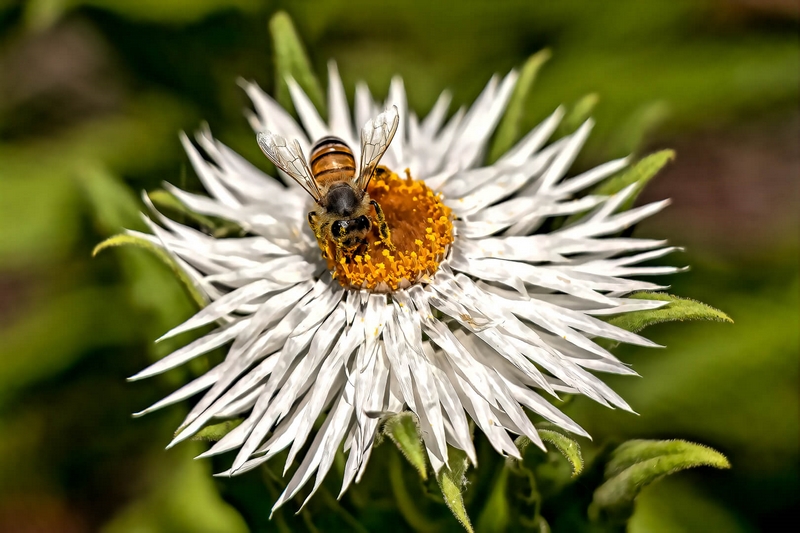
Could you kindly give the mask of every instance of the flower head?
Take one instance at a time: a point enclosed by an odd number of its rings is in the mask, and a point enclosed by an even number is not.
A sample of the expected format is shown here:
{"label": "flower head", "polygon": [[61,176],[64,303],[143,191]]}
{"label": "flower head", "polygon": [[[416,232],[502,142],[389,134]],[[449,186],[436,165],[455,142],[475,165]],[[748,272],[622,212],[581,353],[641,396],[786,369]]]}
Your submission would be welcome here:
{"label": "flower head", "polygon": [[[132,377],[137,380],[171,369],[213,349],[231,343],[225,361],[145,411],[149,412],[206,391],[187,417],[173,444],[188,438],[213,419],[242,416],[245,420],[202,456],[239,450],[227,475],[248,471],[288,448],[287,469],[310,439],[312,444],[275,506],[280,506],[315,476],[315,490],[327,473],[341,444],[348,454],[342,492],[364,472],[382,415],[413,410],[432,466],[437,471],[447,463],[447,445],[461,449],[476,461],[468,420],[472,419],[499,453],[519,457],[510,434],[524,435],[542,447],[531,413],[578,435],[587,433],[544,398],[562,393],[583,394],[602,404],[630,410],[628,404],[592,373],[636,374],[592,339],[599,337],[650,347],[653,342],[600,320],[600,316],[660,307],[666,302],[622,298],[627,292],[661,287],[628,277],[675,272],[673,267],[633,266],[673,251],[662,241],[618,237],[620,232],[664,207],[665,201],[617,212],[634,191],[631,186],[610,197],[576,194],[627,166],[627,159],[614,160],[572,178],[565,175],[593,126],[589,120],[573,133],[547,145],[564,113],[559,108],[492,165],[481,165],[487,144],[508,102],[518,74],[492,79],[473,105],[446,120],[449,97],[445,92],[422,121],[408,109],[402,80],[394,78],[385,107],[376,104],[365,85],[357,85],[353,121],[336,67],[329,65],[329,121],[325,123],[300,87],[290,80],[291,95],[303,127],[253,83],[242,84],[256,107],[250,121],[255,132],[268,131],[296,145],[291,154],[309,154],[317,140],[333,134],[350,147],[357,162],[363,150],[355,129],[379,119],[381,110],[396,108],[397,128],[365,191],[381,208],[391,238],[382,235],[377,210],[369,210],[370,228],[363,238],[343,249],[308,216],[321,205],[301,182],[286,179],[288,186],[263,173],[204,131],[196,138],[206,157],[184,136],[184,147],[210,197],[169,189],[190,210],[236,222],[248,235],[219,239],[156,214],[161,225],[149,222],[153,235],[144,236],[167,251],[208,299],[208,305],[165,337],[214,323],[217,328]],[[541,231],[549,217],[589,213],[560,229]],[[312,438],[315,420],[328,413]]]}

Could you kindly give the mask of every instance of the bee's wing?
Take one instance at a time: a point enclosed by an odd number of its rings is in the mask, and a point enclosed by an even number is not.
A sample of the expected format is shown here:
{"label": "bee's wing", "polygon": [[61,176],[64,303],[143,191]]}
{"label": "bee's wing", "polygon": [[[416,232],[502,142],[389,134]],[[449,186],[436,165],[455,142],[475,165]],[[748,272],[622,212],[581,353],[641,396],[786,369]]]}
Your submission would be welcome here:
{"label": "bee's wing", "polygon": [[291,145],[284,137],[265,131],[257,134],[257,141],[261,149],[273,164],[288,175],[304,188],[318,203],[322,199],[321,193],[308,165],[299,143],[295,140]]}
{"label": "bee's wing", "polygon": [[361,153],[360,170],[356,185],[359,190],[365,190],[381,158],[390,144],[397,129],[399,121],[398,109],[395,105],[391,107],[366,123],[361,132]]}

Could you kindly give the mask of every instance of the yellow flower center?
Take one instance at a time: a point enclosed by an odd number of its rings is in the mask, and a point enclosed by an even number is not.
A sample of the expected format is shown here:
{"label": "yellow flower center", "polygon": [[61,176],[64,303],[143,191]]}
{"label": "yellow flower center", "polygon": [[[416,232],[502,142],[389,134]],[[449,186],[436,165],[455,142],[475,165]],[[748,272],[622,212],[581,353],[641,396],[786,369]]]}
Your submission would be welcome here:
{"label": "yellow flower center", "polygon": [[443,204],[441,194],[436,194],[421,181],[414,180],[407,169],[405,179],[384,167],[378,167],[367,190],[371,199],[377,201],[383,212],[390,231],[390,239],[394,249],[390,249],[380,238],[377,220],[373,219],[372,231],[368,235],[366,242],[351,253],[338,251],[327,243],[319,243],[335,279],[347,287],[383,292],[404,288],[419,282],[424,282],[435,273],[453,241],[452,211]]}

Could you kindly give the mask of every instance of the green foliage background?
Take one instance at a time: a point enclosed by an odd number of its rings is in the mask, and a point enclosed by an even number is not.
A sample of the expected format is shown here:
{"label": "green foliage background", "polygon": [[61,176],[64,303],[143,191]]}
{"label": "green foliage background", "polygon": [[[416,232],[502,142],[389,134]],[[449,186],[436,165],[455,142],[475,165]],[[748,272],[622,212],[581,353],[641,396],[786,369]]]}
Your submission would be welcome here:
{"label": "green foliage background", "polygon": [[[192,131],[207,120],[216,137],[266,168],[241,111],[249,105],[235,79],[254,79],[269,91],[277,90],[268,21],[279,8],[289,11],[323,81],[327,59],[336,58],[351,98],[353,83],[362,78],[382,97],[394,73],[404,76],[412,108],[426,113],[441,89],[451,89],[456,107],[471,102],[491,75],[523,64],[530,55],[546,47],[554,55],[537,74],[520,126],[530,128],[558,105],[593,107],[597,125],[579,168],[619,155],[674,148],[678,158],[648,186],[638,202],[673,197],[673,207],[637,228],[637,236],[667,237],[688,250],[670,259],[693,270],[668,279],[672,293],[699,299],[727,312],[736,324],[670,324],[651,327],[646,334],[669,348],[660,351],[620,347],[619,352],[644,378],[608,378],[641,416],[607,410],[578,397],[563,408],[595,437],[580,444],[589,450],[632,438],[682,438],[711,445],[729,457],[733,469],[688,471],[647,488],[639,498],[629,531],[759,531],[792,518],[800,489],[798,474],[798,187],[800,148],[798,7],[784,0],[487,2],[322,0],[269,2],[254,0],[0,0],[0,531],[155,531],[242,532],[248,526],[220,496],[247,509],[270,508],[281,483],[270,472],[223,484],[214,481],[210,462],[190,460],[207,445],[199,441],[163,451],[186,408],[185,404],[134,421],[128,415],[163,397],[203,365],[128,385],[124,379],[176,346],[151,341],[190,315],[194,307],[168,269],[141,251],[121,249],[90,259],[93,246],[123,227],[141,229],[139,191],[156,189],[164,179],[190,189],[199,188],[178,142],[178,131]],[[396,509],[396,501],[424,499],[431,494],[396,452],[383,443],[365,480],[344,502],[369,531],[459,530],[449,513],[415,517]],[[471,474],[465,503],[478,530],[493,530],[481,510],[501,513],[510,503],[491,498],[504,464],[479,443],[480,468]],[[267,528],[313,523],[321,531],[358,529],[322,495],[298,518],[290,510],[268,524],[259,516],[246,518]],[[387,471],[392,491],[377,497]]]}

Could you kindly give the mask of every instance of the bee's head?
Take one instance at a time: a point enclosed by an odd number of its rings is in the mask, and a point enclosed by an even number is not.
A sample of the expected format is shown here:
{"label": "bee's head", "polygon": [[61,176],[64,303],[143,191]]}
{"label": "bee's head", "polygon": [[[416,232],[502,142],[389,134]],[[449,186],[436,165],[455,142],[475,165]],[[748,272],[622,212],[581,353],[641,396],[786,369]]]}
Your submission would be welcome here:
{"label": "bee's head", "polygon": [[330,212],[335,215],[343,217],[349,217],[354,214],[360,205],[360,201],[354,189],[349,185],[345,183],[336,183],[329,189],[325,199],[326,203],[325,207]]}

